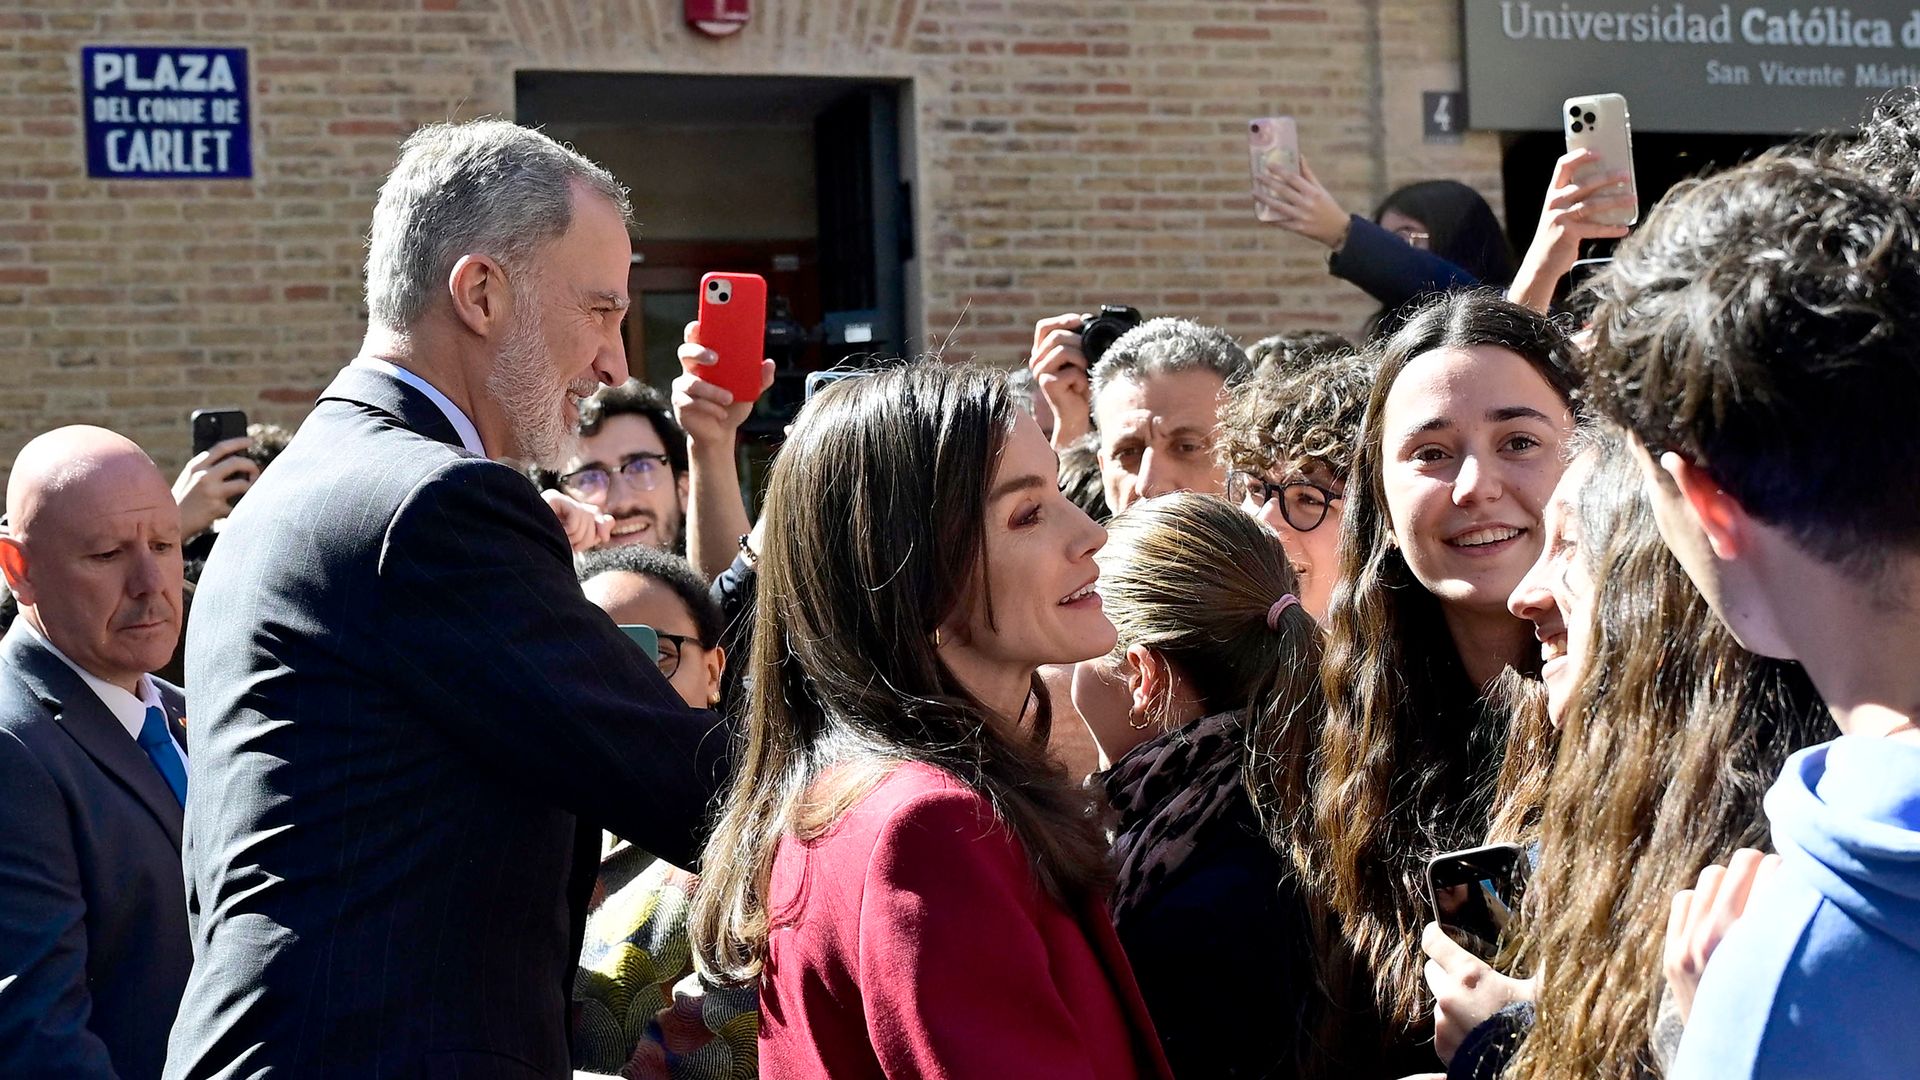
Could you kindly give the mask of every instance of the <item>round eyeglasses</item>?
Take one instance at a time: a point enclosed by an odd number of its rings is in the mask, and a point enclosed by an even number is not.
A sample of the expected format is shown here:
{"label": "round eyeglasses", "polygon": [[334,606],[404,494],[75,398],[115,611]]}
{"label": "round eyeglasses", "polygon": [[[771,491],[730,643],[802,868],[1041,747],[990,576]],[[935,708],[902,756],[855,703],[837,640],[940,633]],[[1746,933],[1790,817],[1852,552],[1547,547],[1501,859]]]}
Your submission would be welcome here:
{"label": "round eyeglasses", "polygon": [[662,676],[670,679],[675,675],[679,667],[683,651],[689,645],[705,648],[697,636],[658,632],[659,645],[656,663]]}
{"label": "round eyeglasses", "polygon": [[1278,498],[1281,517],[1296,532],[1311,532],[1325,521],[1333,504],[1343,498],[1341,494],[1308,480],[1299,479],[1277,484],[1250,473],[1236,471],[1229,476],[1229,495],[1251,507],[1263,507]]}
{"label": "round eyeglasses", "polygon": [[[670,462],[664,455],[651,452],[641,452],[629,456],[618,467],[616,474],[639,489],[647,491],[655,490],[671,470]],[[575,497],[588,500],[605,497],[610,491],[615,473],[603,465],[593,464],[559,476],[559,485]]]}

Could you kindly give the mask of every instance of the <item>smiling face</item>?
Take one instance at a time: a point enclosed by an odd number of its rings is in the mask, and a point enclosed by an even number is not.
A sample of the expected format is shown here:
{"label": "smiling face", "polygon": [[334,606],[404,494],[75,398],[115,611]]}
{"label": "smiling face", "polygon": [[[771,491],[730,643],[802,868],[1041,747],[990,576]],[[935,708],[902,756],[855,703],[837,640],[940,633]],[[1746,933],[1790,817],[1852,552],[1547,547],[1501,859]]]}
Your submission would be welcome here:
{"label": "smiling face", "polygon": [[[1242,498],[1242,508],[1278,534],[1291,565],[1299,579],[1299,603],[1318,621],[1325,620],[1338,573],[1338,551],[1345,491],[1324,466],[1315,465],[1303,470],[1275,470],[1260,478],[1281,490],[1279,495],[1259,502],[1250,494]],[[1318,518],[1320,523],[1309,529],[1295,528],[1287,516],[1304,524]]]}
{"label": "smiling face", "polygon": [[947,620],[939,653],[951,672],[984,700],[993,701],[1024,687],[1035,669],[1044,664],[1069,664],[1107,653],[1117,639],[1095,587],[1099,573],[1093,557],[1105,542],[1106,532],[1060,492],[1056,480],[1057,458],[1032,417],[1016,409],[1013,424],[994,470],[986,506],[984,596],[977,593]]}
{"label": "smiling face", "polygon": [[[687,477],[674,477],[666,447],[652,420],[639,413],[623,413],[604,417],[592,434],[579,437],[579,452],[560,470],[563,477],[593,466],[604,470],[609,477],[607,487],[590,491],[568,490],[570,494],[595,506],[616,519],[607,547],[641,543],[670,551],[679,540],[687,498]],[[644,458],[650,464],[630,475],[621,466]],[[654,486],[646,487],[649,478]]]}
{"label": "smiling face", "polygon": [[572,223],[565,234],[537,252],[532,266],[520,269],[512,282],[513,308],[511,321],[488,375],[487,386],[505,414],[515,443],[513,456],[552,470],[572,453],[580,401],[603,385],[619,385],[629,375],[620,327],[628,306],[627,284],[632,248],[623,219],[611,202],[576,185],[571,196]]}
{"label": "smiling face", "polygon": [[1528,361],[1496,345],[1441,349],[1414,357],[1394,382],[1382,409],[1382,484],[1392,534],[1415,578],[1445,605],[1475,613],[1504,613],[1510,594],[1541,551],[1541,511],[1561,473],[1560,448],[1573,423],[1568,406]]}
{"label": "smiling face", "polygon": [[1225,401],[1224,379],[1206,368],[1150,374],[1141,379],[1121,378],[1103,387],[1093,404],[1100,437],[1099,457],[1106,500],[1115,514],[1140,499],[1185,490],[1219,495],[1225,488],[1225,467],[1214,451],[1220,411]]}
{"label": "smiling face", "polygon": [[1590,659],[1595,588],[1590,552],[1583,545],[1578,512],[1579,495],[1593,469],[1594,458],[1588,453],[1570,463],[1543,510],[1542,525],[1545,539],[1540,556],[1509,597],[1509,611],[1533,624],[1543,663],[1541,674],[1547,694],[1549,716],[1556,727],[1562,723],[1574,688]]}

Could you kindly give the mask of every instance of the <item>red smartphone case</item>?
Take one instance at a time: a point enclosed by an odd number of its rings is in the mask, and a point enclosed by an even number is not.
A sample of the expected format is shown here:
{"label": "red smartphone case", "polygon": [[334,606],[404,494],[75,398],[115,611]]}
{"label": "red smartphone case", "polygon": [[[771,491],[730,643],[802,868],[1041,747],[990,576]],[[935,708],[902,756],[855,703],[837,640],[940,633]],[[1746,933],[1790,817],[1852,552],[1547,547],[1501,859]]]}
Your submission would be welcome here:
{"label": "red smartphone case", "polygon": [[749,273],[715,272],[704,275],[699,289],[698,342],[718,355],[718,363],[695,369],[699,378],[731,391],[736,401],[751,401],[760,396],[767,302],[766,282],[761,276]]}

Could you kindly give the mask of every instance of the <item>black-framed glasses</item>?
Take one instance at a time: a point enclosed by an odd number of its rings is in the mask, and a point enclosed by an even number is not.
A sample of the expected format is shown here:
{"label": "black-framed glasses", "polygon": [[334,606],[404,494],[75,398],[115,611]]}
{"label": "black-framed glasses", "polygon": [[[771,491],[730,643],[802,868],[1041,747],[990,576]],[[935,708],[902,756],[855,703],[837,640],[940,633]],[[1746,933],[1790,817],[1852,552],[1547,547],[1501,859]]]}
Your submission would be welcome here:
{"label": "black-framed glasses", "polygon": [[[670,460],[663,454],[643,451],[629,456],[621,462],[616,473],[641,490],[653,491],[671,471]],[[575,497],[586,499],[605,497],[610,490],[614,473],[597,463],[559,476],[559,485]]]}
{"label": "black-framed glasses", "polygon": [[672,678],[677,672],[684,648],[690,643],[694,646],[704,648],[704,644],[697,636],[674,634],[657,631],[659,641],[657,661],[657,666],[663,677]]}
{"label": "black-framed glasses", "polygon": [[1325,521],[1333,504],[1344,498],[1341,494],[1309,480],[1298,479],[1276,484],[1254,474],[1236,471],[1229,476],[1229,492],[1231,496],[1255,507],[1264,506],[1278,498],[1281,517],[1296,532],[1311,532]]}

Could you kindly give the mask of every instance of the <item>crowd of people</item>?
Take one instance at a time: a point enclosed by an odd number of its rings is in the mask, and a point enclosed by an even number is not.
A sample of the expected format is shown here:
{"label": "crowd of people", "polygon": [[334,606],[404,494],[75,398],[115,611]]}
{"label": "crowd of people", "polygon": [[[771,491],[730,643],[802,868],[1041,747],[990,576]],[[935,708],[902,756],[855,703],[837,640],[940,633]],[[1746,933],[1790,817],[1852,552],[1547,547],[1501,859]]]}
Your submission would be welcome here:
{"label": "crowd of people", "polygon": [[[1590,220],[1628,197],[1617,173],[1581,181],[1584,152],[1560,159],[1531,247],[1517,260],[1480,196],[1445,180],[1396,191],[1371,219],[1346,213],[1306,169],[1258,181],[1253,197],[1382,305],[1358,338],[1293,327],[1251,346],[1185,317],[1147,318],[1110,341],[1077,312],[1038,318],[1028,361],[1011,372],[935,358],[887,363],[825,387],[798,412],[752,515],[734,451],[753,406],[701,377],[717,359],[690,324],[671,389],[630,381],[621,338],[631,248],[627,194],[605,170],[536,132],[497,120],[430,126],[409,137],[372,213],[366,342],[292,436],[262,428],[194,457],[172,488],[140,446],[97,426],[47,431],[14,456],[0,559],[12,605],[0,675],[0,1075],[28,1077],[1373,1077],[1920,1077],[1920,1040],[1905,1018],[1920,969],[1920,460],[1907,428],[1920,394],[1920,94],[1886,101],[1856,133],[1788,146],[1674,189],[1633,232]],[[1434,858],[1471,850],[1514,852],[1495,941],[1463,932],[1439,907]],[[1588,240],[1620,241],[1572,316],[1562,280]]]}

